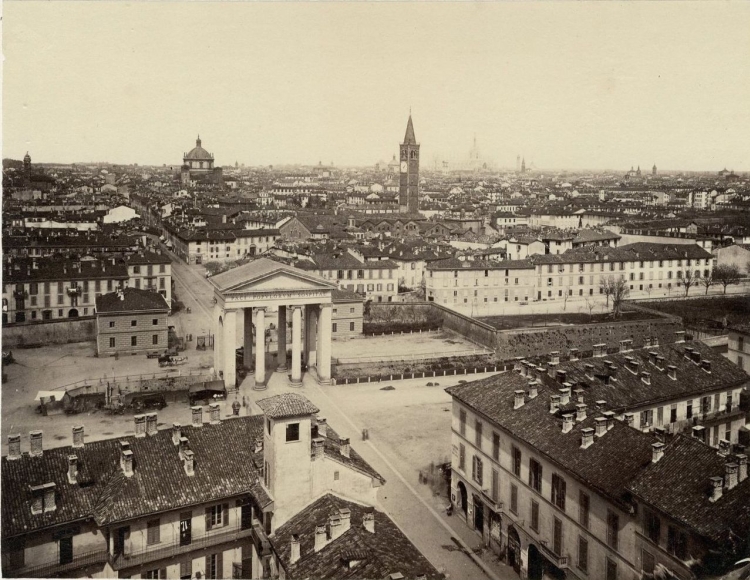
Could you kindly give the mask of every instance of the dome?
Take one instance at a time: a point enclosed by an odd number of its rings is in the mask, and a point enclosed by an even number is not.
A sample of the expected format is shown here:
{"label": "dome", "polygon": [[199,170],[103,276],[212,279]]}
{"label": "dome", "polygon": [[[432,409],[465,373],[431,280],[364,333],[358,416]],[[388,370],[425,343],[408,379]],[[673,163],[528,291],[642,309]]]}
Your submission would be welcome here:
{"label": "dome", "polygon": [[185,160],[212,160],[213,156],[201,146],[201,141],[199,135],[196,141],[196,147],[189,152],[185,155]]}

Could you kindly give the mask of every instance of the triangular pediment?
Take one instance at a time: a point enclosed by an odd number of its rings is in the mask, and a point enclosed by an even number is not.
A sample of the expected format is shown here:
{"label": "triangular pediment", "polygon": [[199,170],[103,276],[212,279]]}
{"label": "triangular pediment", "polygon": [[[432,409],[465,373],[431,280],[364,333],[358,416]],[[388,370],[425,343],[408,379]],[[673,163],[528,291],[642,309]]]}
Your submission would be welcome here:
{"label": "triangular pediment", "polygon": [[335,287],[322,280],[318,281],[304,276],[298,276],[284,271],[269,274],[261,278],[239,284],[226,291],[231,293],[238,292],[246,292],[261,291],[265,292],[282,290],[287,291],[301,290],[299,291],[320,290],[326,290]]}
{"label": "triangular pediment", "polygon": [[337,287],[335,283],[328,281],[313,273],[264,258],[261,258],[252,262],[217,275],[209,279],[213,286],[221,293],[246,291],[292,290],[296,289],[303,290],[319,289],[324,290],[333,289]]}

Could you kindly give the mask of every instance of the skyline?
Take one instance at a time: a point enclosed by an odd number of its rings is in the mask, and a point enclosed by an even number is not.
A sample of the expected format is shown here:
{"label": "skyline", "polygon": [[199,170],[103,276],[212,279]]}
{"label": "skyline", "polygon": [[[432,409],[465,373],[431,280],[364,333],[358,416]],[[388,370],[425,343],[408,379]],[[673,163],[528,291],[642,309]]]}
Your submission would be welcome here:
{"label": "skyline", "polygon": [[397,153],[411,107],[424,169],[431,169],[436,157],[452,160],[467,158],[475,133],[482,158],[500,167],[514,168],[517,154],[544,170],[650,168],[653,163],[670,171],[714,171],[725,167],[740,172],[750,170],[750,82],[750,33],[748,4],[667,3],[525,4],[305,4],[191,3],[81,4],[6,2],[4,30],[3,157],[21,158],[28,149],[35,161],[54,163],[105,161],[119,164],[178,165],[199,134],[219,165],[305,165],[370,166]]}

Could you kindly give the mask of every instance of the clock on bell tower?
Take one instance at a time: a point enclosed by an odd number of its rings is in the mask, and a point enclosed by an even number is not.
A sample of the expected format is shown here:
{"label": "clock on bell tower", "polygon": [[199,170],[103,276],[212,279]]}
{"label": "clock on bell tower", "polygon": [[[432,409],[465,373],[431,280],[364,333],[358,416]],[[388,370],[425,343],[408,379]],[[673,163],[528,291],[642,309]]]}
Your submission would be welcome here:
{"label": "clock on bell tower", "polygon": [[399,205],[401,213],[418,213],[419,205],[419,150],[420,146],[416,141],[411,114],[408,120],[404,141],[400,146],[401,168],[399,188]]}

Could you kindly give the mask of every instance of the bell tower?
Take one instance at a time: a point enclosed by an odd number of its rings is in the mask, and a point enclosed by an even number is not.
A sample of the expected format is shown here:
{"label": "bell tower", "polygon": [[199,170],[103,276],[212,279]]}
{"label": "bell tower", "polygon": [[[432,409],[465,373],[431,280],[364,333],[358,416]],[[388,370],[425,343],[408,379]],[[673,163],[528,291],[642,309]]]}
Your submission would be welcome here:
{"label": "bell tower", "polygon": [[400,146],[400,169],[399,192],[399,204],[401,213],[417,213],[419,208],[419,154],[420,146],[416,141],[411,115],[410,113],[406,130],[404,141]]}

